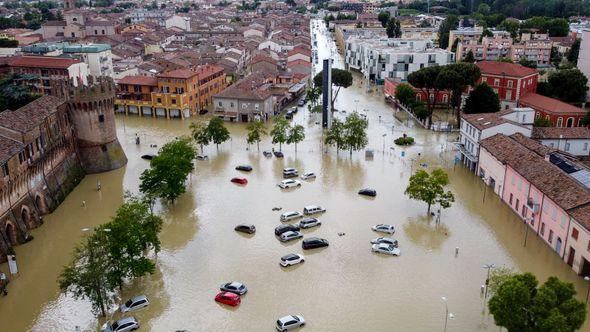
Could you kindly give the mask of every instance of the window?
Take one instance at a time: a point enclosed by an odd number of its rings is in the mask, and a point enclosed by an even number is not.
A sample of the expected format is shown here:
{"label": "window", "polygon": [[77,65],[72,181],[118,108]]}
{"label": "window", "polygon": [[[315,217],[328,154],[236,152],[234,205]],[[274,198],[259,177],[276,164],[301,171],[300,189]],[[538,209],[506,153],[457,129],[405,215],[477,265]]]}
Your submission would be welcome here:
{"label": "window", "polygon": [[517,187],[519,192],[520,191],[522,190],[522,179],[519,179]]}
{"label": "window", "polygon": [[171,99],[171,103],[174,104],[176,104],[176,99]]}
{"label": "window", "polygon": [[557,215],[557,211],[555,207],[553,207],[551,217],[553,221],[556,221]]}
{"label": "window", "polygon": [[500,80],[499,79],[495,79],[494,82],[494,86],[499,86],[500,84]]}
{"label": "window", "polygon": [[540,233],[543,237],[544,236],[545,226],[545,225],[543,222],[541,225]]}
{"label": "window", "polygon": [[515,175],[513,175],[511,180],[511,184],[514,185],[515,185]]}
{"label": "window", "polygon": [[511,100],[512,98],[512,91],[506,91],[506,95],[505,99],[507,100]]}
{"label": "window", "polygon": [[590,251],[590,241],[588,242],[587,251]]}
{"label": "window", "polygon": [[584,151],[587,151],[588,147],[588,143],[584,143],[583,148]]}
{"label": "window", "polygon": [[234,103],[232,102],[230,102],[230,107],[234,108],[232,107],[234,107]]}
{"label": "window", "polygon": [[552,243],[553,237],[553,231],[551,230],[550,229],[548,241],[550,243]]}
{"label": "window", "polygon": [[105,30],[103,28],[102,33],[102,35],[105,35]]}
{"label": "window", "polygon": [[95,29],[94,31],[95,35],[98,35],[98,31]]}
{"label": "window", "polygon": [[157,98],[157,103],[161,103],[161,98]]}
{"label": "window", "polygon": [[512,80],[508,80],[507,85],[508,88],[512,88],[513,86],[513,81]]}
{"label": "window", "polygon": [[509,205],[512,205],[513,198],[513,194],[511,192],[510,194],[509,201]]}
{"label": "window", "polygon": [[516,199],[515,210],[518,211],[519,207],[519,199]]}
{"label": "window", "polygon": [[526,217],[526,205],[523,204],[521,211],[521,215],[523,218]]}
{"label": "window", "polygon": [[567,218],[564,214],[563,216],[562,214],[560,222],[560,227],[563,229],[565,229],[565,226],[567,222]]}
{"label": "window", "polygon": [[564,118],[560,117],[557,119],[557,124],[556,126],[558,127],[562,127],[563,119]]}
{"label": "window", "polygon": [[487,82],[487,78],[485,77],[482,78],[482,83],[486,83]]}
{"label": "window", "polygon": [[98,117],[99,122],[104,122],[104,114],[99,114]]}
{"label": "window", "polygon": [[576,240],[578,239],[579,231],[574,227],[572,230],[572,235],[571,233],[572,238]]}

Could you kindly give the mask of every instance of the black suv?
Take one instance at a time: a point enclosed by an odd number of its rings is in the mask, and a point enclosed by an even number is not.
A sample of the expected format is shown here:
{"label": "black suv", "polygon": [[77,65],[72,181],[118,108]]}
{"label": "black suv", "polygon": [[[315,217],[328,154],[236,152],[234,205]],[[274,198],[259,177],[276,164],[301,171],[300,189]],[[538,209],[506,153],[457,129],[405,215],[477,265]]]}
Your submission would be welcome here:
{"label": "black suv", "polygon": [[281,225],[275,228],[275,235],[279,236],[284,233],[288,231],[299,231],[300,229],[300,227],[296,225],[288,224],[284,224],[286,225]]}

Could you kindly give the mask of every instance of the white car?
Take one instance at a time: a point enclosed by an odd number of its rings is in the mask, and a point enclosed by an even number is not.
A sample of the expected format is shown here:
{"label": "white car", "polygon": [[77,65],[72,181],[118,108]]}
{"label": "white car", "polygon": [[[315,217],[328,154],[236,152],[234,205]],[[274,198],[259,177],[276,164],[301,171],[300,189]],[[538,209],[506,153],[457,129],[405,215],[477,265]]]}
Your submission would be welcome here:
{"label": "white car", "polygon": [[318,205],[310,205],[304,207],[303,212],[304,215],[309,215],[326,212],[326,209]]}
{"label": "white car", "polygon": [[313,227],[321,225],[321,221],[319,219],[315,218],[305,218],[300,221],[299,226],[302,229],[304,229]]}
{"label": "white car", "polygon": [[301,177],[302,180],[314,179],[316,178],[316,174],[313,172],[306,172],[302,174]]}
{"label": "white car", "polygon": [[280,235],[280,240],[281,242],[285,242],[297,239],[303,237],[303,234],[301,232],[297,231],[288,231]]}
{"label": "white car", "polygon": [[377,232],[387,233],[389,234],[393,234],[395,233],[395,229],[393,225],[383,224],[377,224],[379,225],[372,226],[372,229]]}
{"label": "white car", "polygon": [[383,243],[377,243],[379,244],[374,244],[372,247],[372,251],[374,252],[392,255],[398,256],[401,254],[401,250],[399,248],[395,247],[391,244]]}
{"label": "white car", "polygon": [[284,267],[295,265],[301,263],[305,261],[305,257],[303,255],[299,254],[288,254],[280,258],[280,265]]}
{"label": "white car", "polygon": [[290,315],[282,317],[276,321],[276,329],[281,332],[284,332],[298,327],[302,327],[305,325],[305,321],[303,317],[299,315]]}
{"label": "white car", "polygon": [[386,237],[380,237],[372,240],[371,239],[371,244],[375,244],[384,243],[393,245],[394,247],[398,247],[398,241],[392,238]]}
{"label": "white car", "polygon": [[289,211],[291,212],[286,212],[282,214],[281,213],[280,219],[282,222],[303,217],[303,216],[300,212],[296,211]]}
{"label": "white car", "polygon": [[122,319],[121,319],[111,324],[107,323],[105,328],[102,330],[105,332],[125,332],[134,330],[139,329],[140,325],[136,318],[132,317],[127,317]]}
{"label": "white car", "polygon": [[124,313],[137,310],[148,306],[149,302],[146,296],[144,295],[140,295],[128,300],[120,307],[120,312]]}
{"label": "white car", "polygon": [[301,182],[298,180],[287,179],[280,182],[278,185],[281,189],[284,189],[294,187],[299,187],[301,186]]}

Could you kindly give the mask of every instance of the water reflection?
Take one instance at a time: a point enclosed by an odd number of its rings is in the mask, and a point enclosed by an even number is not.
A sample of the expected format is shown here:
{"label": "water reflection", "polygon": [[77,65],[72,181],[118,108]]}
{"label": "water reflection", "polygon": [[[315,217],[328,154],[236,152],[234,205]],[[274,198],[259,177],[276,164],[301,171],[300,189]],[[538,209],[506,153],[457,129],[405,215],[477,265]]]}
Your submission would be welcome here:
{"label": "water reflection", "polygon": [[403,230],[405,235],[415,244],[427,250],[440,250],[444,242],[451,236],[450,231],[445,222],[437,223],[434,217],[426,215],[422,216],[408,218],[407,222],[403,224]]}

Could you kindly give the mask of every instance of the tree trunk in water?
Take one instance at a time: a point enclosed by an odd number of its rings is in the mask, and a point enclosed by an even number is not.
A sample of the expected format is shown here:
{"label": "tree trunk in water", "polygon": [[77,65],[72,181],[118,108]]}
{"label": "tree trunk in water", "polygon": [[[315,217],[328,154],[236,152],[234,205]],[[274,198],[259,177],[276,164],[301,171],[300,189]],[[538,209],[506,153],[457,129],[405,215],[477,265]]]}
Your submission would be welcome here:
{"label": "tree trunk in water", "polygon": [[203,144],[200,144],[201,154],[203,154]]}
{"label": "tree trunk in water", "polygon": [[259,141],[257,141],[257,147],[258,153],[260,149],[259,148]]}
{"label": "tree trunk in water", "polygon": [[430,214],[431,204],[429,203],[428,205],[427,214]]}
{"label": "tree trunk in water", "polygon": [[295,143],[295,153],[297,153],[297,143]]}
{"label": "tree trunk in water", "polygon": [[219,148],[219,144],[216,144],[216,149],[218,153]]}
{"label": "tree trunk in water", "polygon": [[279,142],[279,151],[282,152],[282,143]]}

